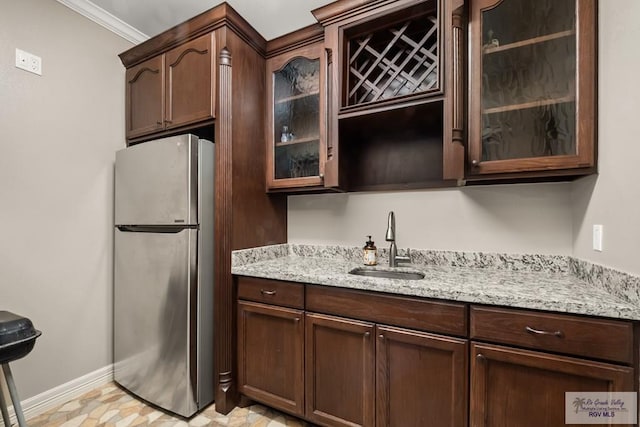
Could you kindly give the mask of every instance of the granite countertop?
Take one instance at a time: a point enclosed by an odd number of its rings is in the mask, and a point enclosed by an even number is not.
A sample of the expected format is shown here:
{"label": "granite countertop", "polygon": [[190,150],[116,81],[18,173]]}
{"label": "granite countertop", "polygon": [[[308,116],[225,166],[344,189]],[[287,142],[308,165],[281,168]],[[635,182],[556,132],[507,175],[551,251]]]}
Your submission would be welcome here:
{"label": "granite countertop", "polygon": [[[286,245],[234,251],[231,273],[238,275],[389,293],[456,301],[617,318],[640,320],[640,305],[577,277],[569,270],[567,257],[555,257],[530,255],[509,257],[502,254],[476,256],[435,256],[438,261],[434,262],[433,251],[427,257],[423,251],[412,252],[412,265],[401,264],[396,270],[418,271],[424,273],[424,279],[418,280],[391,279],[360,276],[349,274],[350,270],[363,266],[359,259],[360,250],[356,248],[314,247]],[[388,269],[384,251],[378,266],[366,268]]]}

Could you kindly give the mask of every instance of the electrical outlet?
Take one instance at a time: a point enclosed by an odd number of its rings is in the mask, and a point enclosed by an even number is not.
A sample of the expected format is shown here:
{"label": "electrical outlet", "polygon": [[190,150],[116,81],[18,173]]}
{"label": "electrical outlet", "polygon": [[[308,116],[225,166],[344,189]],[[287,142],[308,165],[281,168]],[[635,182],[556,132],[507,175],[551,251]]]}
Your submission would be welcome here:
{"label": "electrical outlet", "polygon": [[593,250],[601,252],[603,249],[603,243],[602,245],[603,237],[603,226],[601,225],[593,225]]}
{"label": "electrical outlet", "polygon": [[42,75],[42,59],[37,56],[22,50],[16,48],[16,67],[38,75]]}

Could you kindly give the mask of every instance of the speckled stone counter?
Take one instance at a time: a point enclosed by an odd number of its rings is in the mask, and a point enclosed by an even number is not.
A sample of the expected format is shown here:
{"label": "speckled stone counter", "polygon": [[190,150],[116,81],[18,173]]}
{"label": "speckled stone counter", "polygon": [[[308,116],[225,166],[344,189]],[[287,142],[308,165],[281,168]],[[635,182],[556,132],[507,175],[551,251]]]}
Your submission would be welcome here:
{"label": "speckled stone counter", "polygon": [[[238,275],[364,290],[457,301],[627,319],[640,320],[640,304],[632,299],[638,289],[628,290],[636,285],[633,275],[623,285],[626,293],[595,284],[576,274],[589,269],[583,265],[579,265],[569,257],[560,256],[495,254],[423,251],[411,251],[412,264],[400,266],[397,270],[418,271],[424,273],[424,279],[412,280],[377,278],[352,275],[348,272],[357,267],[362,267],[360,248],[333,246],[317,246],[285,244],[238,251],[234,251],[232,259],[232,273]],[[381,250],[377,269],[390,269],[385,265],[387,258],[386,250]]]}

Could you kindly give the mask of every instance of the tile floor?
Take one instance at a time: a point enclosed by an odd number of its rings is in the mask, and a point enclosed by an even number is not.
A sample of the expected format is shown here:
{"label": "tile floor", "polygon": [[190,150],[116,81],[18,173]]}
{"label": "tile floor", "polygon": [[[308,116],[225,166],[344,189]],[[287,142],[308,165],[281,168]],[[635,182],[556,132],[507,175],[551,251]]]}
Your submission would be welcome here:
{"label": "tile floor", "polygon": [[26,421],[29,427],[92,427],[96,426],[117,427],[149,426],[168,427],[185,427],[189,426],[200,427],[208,426],[251,427],[300,427],[309,425],[291,417],[259,405],[254,405],[244,408],[237,407],[227,415],[218,414],[212,405],[199,414],[189,420],[177,418],[148,405],[138,400],[113,383],[110,383],[84,394],[78,398]]}

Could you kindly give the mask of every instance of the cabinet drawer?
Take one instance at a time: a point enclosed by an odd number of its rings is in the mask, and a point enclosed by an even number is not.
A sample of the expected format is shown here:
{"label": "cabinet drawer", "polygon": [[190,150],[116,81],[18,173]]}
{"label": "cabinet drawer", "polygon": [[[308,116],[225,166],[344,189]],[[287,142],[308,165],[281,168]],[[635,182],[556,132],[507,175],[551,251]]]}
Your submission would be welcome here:
{"label": "cabinet drawer", "polygon": [[632,324],[627,322],[599,319],[592,319],[569,315],[561,315],[506,309],[471,306],[470,335],[472,339],[515,345],[531,348],[620,362],[629,364],[633,363],[633,331]]}
{"label": "cabinet drawer", "polygon": [[306,306],[308,311],[330,314],[352,318],[421,330],[463,336],[467,334],[467,316],[466,305],[462,304],[426,300],[418,298],[406,297],[345,289],[309,285],[306,289]]}
{"label": "cabinet drawer", "polygon": [[238,298],[245,300],[254,301],[283,306],[304,309],[304,285],[299,283],[287,282],[238,276]]}

